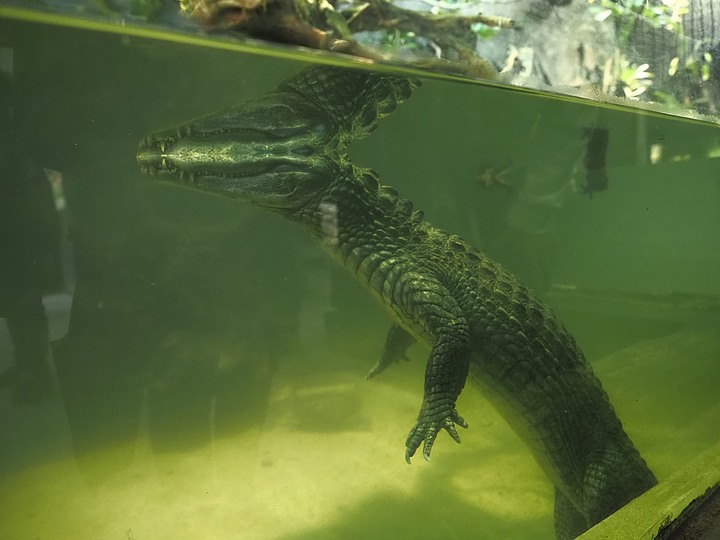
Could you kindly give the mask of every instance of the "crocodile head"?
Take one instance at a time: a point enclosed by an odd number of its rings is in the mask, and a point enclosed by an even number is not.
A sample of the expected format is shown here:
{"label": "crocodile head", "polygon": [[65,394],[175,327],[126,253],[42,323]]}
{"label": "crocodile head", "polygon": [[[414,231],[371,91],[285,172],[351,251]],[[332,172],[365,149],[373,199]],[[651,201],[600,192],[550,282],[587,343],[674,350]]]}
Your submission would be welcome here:
{"label": "crocodile head", "polygon": [[337,142],[325,122],[325,116],[303,98],[290,93],[275,93],[254,101],[194,120],[171,129],[152,133],[141,141],[136,159],[144,173],[200,190],[227,196],[278,211],[293,210],[303,206],[317,195],[335,177]]}

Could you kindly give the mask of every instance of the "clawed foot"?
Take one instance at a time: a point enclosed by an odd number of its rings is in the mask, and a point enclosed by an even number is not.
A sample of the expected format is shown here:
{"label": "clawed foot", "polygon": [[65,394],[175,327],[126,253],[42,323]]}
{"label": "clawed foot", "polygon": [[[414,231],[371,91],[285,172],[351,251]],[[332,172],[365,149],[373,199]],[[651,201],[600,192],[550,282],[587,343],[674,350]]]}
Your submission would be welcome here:
{"label": "clawed foot", "polygon": [[435,414],[421,411],[420,416],[416,424],[409,434],[406,440],[406,447],[405,460],[410,465],[411,459],[422,442],[423,446],[423,456],[428,462],[430,459],[430,454],[438,433],[442,429],[446,430],[456,443],[460,443],[461,441],[455,426],[456,424],[464,428],[468,427],[466,421],[459,415],[454,407],[443,407],[440,411]]}

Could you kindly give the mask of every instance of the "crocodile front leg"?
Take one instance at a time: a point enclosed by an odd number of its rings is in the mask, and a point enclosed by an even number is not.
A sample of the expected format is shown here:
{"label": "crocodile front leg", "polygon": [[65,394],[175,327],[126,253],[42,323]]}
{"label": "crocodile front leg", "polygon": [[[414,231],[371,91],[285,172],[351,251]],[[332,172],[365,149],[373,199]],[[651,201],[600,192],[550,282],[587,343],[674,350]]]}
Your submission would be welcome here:
{"label": "crocodile front leg", "polygon": [[469,352],[467,340],[467,333],[462,330],[462,325],[458,326],[450,322],[442,331],[442,335],[432,350],[426,369],[423,401],[417,421],[407,437],[405,458],[408,463],[422,442],[423,448],[423,457],[428,461],[436,437],[440,429],[445,429],[457,443],[461,443],[455,424],[467,429],[468,425],[455,408],[456,401],[464,386],[469,367]]}
{"label": "crocodile front leg", "polygon": [[382,289],[384,298],[391,296],[394,303],[394,309],[398,316],[407,326],[418,330],[418,335],[426,336],[432,349],[426,368],[423,400],[417,420],[407,437],[405,458],[408,463],[422,443],[424,458],[428,461],[435,439],[442,428],[459,444],[460,439],[455,426],[469,427],[456,410],[456,401],[463,388],[468,375],[470,354],[469,327],[460,307],[447,289],[435,278],[410,272],[393,272]]}

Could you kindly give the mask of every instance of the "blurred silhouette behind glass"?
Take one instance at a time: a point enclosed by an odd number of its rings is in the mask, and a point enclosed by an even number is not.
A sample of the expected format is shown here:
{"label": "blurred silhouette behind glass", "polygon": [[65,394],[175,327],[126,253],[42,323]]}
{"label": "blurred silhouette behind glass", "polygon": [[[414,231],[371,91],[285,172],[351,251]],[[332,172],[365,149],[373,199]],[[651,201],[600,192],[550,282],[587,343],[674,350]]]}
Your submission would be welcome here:
{"label": "blurred silhouette behind glass", "polygon": [[59,248],[60,228],[51,187],[43,170],[23,147],[22,142],[13,130],[11,102],[12,90],[11,78],[3,72],[0,76],[0,217],[0,317],[5,318],[14,348],[14,365],[0,375],[0,388],[9,388],[14,403],[21,404],[36,402],[48,395],[51,387],[51,379],[47,359],[49,349],[47,320],[42,301],[42,293],[62,285],[62,276]]}

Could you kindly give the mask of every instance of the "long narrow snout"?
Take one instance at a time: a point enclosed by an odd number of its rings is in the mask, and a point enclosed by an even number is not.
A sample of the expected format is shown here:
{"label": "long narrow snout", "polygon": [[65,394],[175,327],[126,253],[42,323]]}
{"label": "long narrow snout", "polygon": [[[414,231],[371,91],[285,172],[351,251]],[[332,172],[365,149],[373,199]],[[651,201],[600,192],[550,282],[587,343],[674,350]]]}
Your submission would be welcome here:
{"label": "long narrow snout", "polygon": [[255,101],[189,122],[172,129],[151,133],[140,142],[137,154],[137,161],[143,173],[176,183],[273,208],[294,208],[306,201],[331,180],[338,159],[335,141],[328,134],[324,117],[312,106],[296,95],[285,93],[276,93]]}

